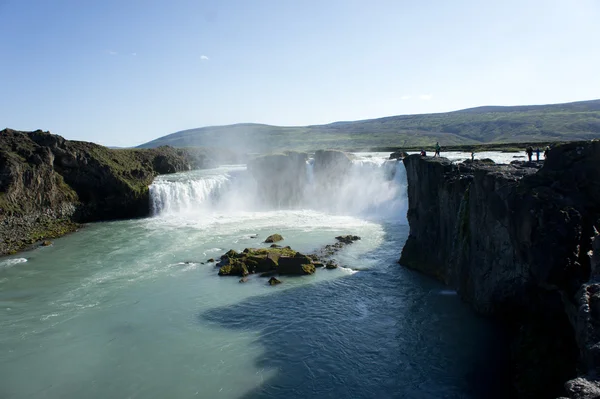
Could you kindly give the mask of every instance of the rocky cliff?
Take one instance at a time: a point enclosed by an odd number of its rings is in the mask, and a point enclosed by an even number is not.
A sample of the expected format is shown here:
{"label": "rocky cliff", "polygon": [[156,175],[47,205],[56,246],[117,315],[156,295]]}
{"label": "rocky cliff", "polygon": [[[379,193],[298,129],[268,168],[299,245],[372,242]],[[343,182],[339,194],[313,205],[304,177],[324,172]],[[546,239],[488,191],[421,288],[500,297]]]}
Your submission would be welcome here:
{"label": "rocky cliff", "polygon": [[210,166],[212,159],[201,149],[177,149],[165,147],[149,150],[113,150],[92,143],[69,141],[59,136],[40,131],[23,132],[7,129],[0,131],[0,255],[20,250],[39,240],[56,237],[75,229],[79,223],[146,216],[150,213],[148,187],[157,174],[171,173]]}
{"label": "rocky cliff", "polygon": [[458,294],[480,313],[497,317],[508,327],[511,342],[512,382],[519,397],[548,398],[565,395],[575,398],[597,397],[597,379],[600,368],[600,314],[600,285],[595,284],[598,252],[592,260],[594,238],[600,225],[600,141],[591,141],[565,144],[554,148],[541,168],[532,163],[516,163],[501,166],[488,162],[454,164],[442,158],[425,158],[415,155],[404,158],[408,182],[410,235],[402,252],[400,264],[434,276],[457,290]]}

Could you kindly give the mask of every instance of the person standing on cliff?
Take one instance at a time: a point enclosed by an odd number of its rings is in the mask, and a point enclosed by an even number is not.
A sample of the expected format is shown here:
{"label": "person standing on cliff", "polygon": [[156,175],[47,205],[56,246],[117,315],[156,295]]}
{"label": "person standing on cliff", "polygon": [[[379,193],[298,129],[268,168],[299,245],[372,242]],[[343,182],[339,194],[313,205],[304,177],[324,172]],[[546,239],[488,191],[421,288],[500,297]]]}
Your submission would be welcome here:
{"label": "person standing on cliff", "polygon": [[440,152],[441,146],[440,148],[439,142],[436,142],[435,151],[434,157],[440,157]]}
{"label": "person standing on cliff", "polygon": [[533,161],[532,160],[533,148],[530,146],[529,145],[526,149],[526,154],[527,152],[529,162]]}
{"label": "person standing on cliff", "polygon": [[536,161],[539,162],[540,158],[540,148],[538,148],[540,147],[536,148]]}
{"label": "person standing on cliff", "polygon": [[550,146],[547,146],[545,149],[543,156],[544,154],[544,159],[546,159],[550,150]]}

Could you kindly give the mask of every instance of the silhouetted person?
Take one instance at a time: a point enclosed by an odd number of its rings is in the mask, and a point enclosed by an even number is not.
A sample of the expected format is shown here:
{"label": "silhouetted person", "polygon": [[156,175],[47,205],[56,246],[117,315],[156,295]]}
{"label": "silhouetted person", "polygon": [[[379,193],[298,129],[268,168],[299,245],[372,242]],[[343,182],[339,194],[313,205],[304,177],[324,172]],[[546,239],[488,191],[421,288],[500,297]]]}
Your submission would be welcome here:
{"label": "silhouetted person", "polygon": [[474,161],[475,154],[472,150],[471,155],[471,161]]}
{"label": "silhouetted person", "polygon": [[441,146],[440,148],[439,142],[436,142],[435,151],[434,157],[440,157],[440,152]]}
{"label": "silhouetted person", "polygon": [[540,147],[536,148],[536,161],[539,162],[540,158],[540,148],[538,148]]}
{"label": "silhouetted person", "polygon": [[545,159],[546,159],[550,150],[550,146],[547,146],[545,149],[544,154],[543,154]]}
{"label": "silhouetted person", "polygon": [[533,148],[530,146],[529,145],[526,149],[526,154],[527,152],[529,162],[533,161],[532,160]]}
{"label": "silhouetted person", "polygon": [[426,157],[426,151],[425,150],[421,150],[420,155],[424,157],[425,155]]}

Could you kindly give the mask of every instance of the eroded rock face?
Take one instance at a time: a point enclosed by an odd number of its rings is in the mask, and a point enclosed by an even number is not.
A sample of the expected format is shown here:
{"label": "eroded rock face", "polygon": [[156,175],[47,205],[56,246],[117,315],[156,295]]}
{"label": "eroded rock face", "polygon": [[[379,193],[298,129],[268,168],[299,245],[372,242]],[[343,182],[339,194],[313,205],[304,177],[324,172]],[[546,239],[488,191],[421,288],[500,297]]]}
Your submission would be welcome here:
{"label": "eroded rock face", "polygon": [[92,143],[69,141],[59,136],[40,131],[23,132],[7,129],[0,131],[0,238],[0,255],[22,249],[39,240],[57,237],[77,228],[78,223],[146,216],[150,213],[148,187],[157,174],[183,171],[207,165],[209,160],[203,153],[167,147],[147,150],[112,150]]}
{"label": "eroded rock face", "polygon": [[329,193],[334,193],[337,186],[341,185],[349,174],[352,166],[352,161],[350,155],[342,151],[330,150],[320,150],[315,152],[314,159],[314,163],[313,167],[315,183],[320,190]]}
{"label": "eroded rock face", "polygon": [[[434,276],[457,289],[459,295],[481,313],[498,317],[515,327],[512,338],[515,363],[515,390],[522,397],[549,397],[560,395],[564,381],[576,377],[578,348],[591,348],[579,354],[580,363],[587,364],[581,371],[590,369],[590,364],[595,364],[595,345],[598,341],[592,316],[597,303],[595,282],[588,286],[596,266],[589,258],[595,226],[599,228],[600,203],[600,141],[559,145],[551,150],[545,164],[539,169],[526,162],[514,162],[510,165],[497,165],[481,162],[454,165],[449,160],[409,156],[404,159],[408,181],[410,235],[402,252],[400,263]],[[583,331],[577,339],[574,331]]]}

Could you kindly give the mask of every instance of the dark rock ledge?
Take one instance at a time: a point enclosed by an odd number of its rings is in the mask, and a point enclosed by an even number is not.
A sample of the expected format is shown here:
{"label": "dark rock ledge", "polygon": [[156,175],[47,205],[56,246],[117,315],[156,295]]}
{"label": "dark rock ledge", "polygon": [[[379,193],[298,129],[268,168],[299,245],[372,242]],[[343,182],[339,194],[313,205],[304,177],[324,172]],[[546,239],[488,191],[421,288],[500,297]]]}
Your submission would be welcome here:
{"label": "dark rock ledge", "polygon": [[544,165],[516,161],[509,165],[496,165],[486,162],[454,164],[447,160],[413,155],[404,158],[408,182],[410,235],[402,252],[400,264],[433,276],[456,289],[460,296],[478,312],[501,320],[510,333],[511,381],[516,396],[523,398],[551,398],[559,396],[582,399],[600,397],[600,239],[596,239],[600,225],[600,141],[566,143],[552,149]]}

